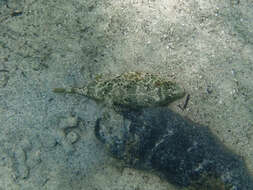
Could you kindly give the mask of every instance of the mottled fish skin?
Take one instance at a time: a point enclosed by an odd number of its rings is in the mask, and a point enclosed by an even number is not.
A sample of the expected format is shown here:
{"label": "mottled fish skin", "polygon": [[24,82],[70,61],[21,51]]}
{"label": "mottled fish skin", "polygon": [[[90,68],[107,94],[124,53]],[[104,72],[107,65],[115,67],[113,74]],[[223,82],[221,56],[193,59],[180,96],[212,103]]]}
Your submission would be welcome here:
{"label": "mottled fish skin", "polygon": [[91,98],[95,100],[112,102],[115,105],[125,106],[131,108],[139,108],[148,107],[163,106],[167,105],[173,101],[184,96],[184,90],[175,83],[154,74],[143,72],[127,72],[108,79],[103,79],[103,77],[98,77],[93,81],[86,86],[81,88],[69,88],[65,89],[59,88],[54,89],[54,92],[70,93],[74,93],[86,96]]}

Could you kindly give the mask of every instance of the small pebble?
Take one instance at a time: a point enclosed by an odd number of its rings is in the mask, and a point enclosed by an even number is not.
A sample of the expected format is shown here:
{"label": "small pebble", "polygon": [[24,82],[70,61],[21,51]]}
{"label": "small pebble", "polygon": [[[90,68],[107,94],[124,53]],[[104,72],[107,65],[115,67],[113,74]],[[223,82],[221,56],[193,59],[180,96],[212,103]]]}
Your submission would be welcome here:
{"label": "small pebble", "polygon": [[77,125],[78,120],[77,117],[71,116],[66,118],[65,118],[60,121],[60,127],[64,129],[65,128],[78,126]]}
{"label": "small pebble", "polygon": [[72,117],[68,117],[66,120],[66,122],[67,122],[69,127],[73,127],[77,126],[77,117],[75,117],[71,116]]}
{"label": "small pebble", "polygon": [[206,90],[207,93],[210,94],[213,92],[212,87],[210,86],[208,86]]}
{"label": "small pebble", "polygon": [[26,164],[26,153],[21,147],[17,147],[15,151],[15,165],[14,163],[13,168],[15,172],[15,176],[16,180],[18,178],[24,179],[28,177],[29,175],[29,169]]}
{"label": "small pebble", "polygon": [[18,178],[24,179],[27,178],[29,175],[29,171],[28,167],[24,164],[24,165],[21,164],[17,166],[15,175],[17,179]]}
{"label": "small pebble", "polygon": [[68,133],[66,137],[68,142],[72,144],[76,142],[78,140],[78,136],[76,132],[72,131]]}
{"label": "small pebble", "polygon": [[48,135],[44,137],[43,142],[43,146],[47,148],[52,148],[56,146],[57,142],[56,143],[56,138],[54,136]]}
{"label": "small pebble", "polygon": [[1,72],[1,69],[0,72],[0,88],[2,88],[6,86],[8,82],[9,78],[8,72]]}
{"label": "small pebble", "polygon": [[26,153],[22,148],[18,147],[15,151],[15,159],[20,163],[24,163],[26,160]]}
{"label": "small pebble", "polygon": [[21,143],[20,144],[21,148],[25,151],[31,150],[32,146],[32,145],[28,139],[23,139]]}
{"label": "small pebble", "polygon": [[10,166],[11,164],[11,160],[9,156],[4,152],[0,150],[0,166]]}
{"label": "small pebble", "polygon": [[74,150],[75,152],[75,150],[72,144],[71,144],[67,141],[62,141],[61,144],[62,142],[62,146],[65,152],[68,153],[72,153]]}
{"label": "small pebble", "polygon": [[26,162],[29,167],[29,168],[33,168],[34,167],[40,163],[41,163],[42,159],[41,161],[41,154],[40,150],[35,150],[37,151],[32,151],[30,154],[30,155],[27,160],[27,162]]}

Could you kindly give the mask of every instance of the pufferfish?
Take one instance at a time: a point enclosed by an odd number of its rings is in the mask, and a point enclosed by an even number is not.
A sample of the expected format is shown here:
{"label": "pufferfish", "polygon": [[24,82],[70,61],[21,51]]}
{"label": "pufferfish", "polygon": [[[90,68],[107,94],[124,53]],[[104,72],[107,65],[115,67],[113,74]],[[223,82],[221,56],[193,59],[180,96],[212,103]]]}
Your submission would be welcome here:
{"label": "pufferfish", "polygon": [[119,75],[112,77],[107,78],[100,75],[98,76],[92,81],[83,87],[57,88],[54,89],[54,92],[59,93],[70,93],[82,95],[93,99],[96,101],[100,101],[105,102],[111,105],[121,106],[134,109],[138,109],[146,107],[152,107],[165,106],[177,99],[183,97],[185,93],[183,89],[181,88],[175,83],[159,76],[158,75],[145,72],[126,72]]}

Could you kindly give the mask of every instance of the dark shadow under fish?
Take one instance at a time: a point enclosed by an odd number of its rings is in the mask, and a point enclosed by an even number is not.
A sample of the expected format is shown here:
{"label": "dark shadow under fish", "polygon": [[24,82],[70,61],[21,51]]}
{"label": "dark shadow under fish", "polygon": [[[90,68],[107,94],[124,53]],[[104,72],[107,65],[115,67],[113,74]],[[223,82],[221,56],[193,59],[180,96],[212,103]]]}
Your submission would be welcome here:
{"label": "dark shadow under fish", "polygon": [[108,149],[114,157],[124,161],[128,166],[139,169],[150,169],[155,170],[162,174],[169,182],[178,186],[193,190],[253,190],[253,181],[242,159],[227,148],[215,137],[207,127],[201,126],[186,119],[166,108],[156,107],[158,108],[146,108],[138,110],[134,110],[128,109],[120,113],[110,112],[106,111],[102,118],[98,119],[95,129],[96,136]]}

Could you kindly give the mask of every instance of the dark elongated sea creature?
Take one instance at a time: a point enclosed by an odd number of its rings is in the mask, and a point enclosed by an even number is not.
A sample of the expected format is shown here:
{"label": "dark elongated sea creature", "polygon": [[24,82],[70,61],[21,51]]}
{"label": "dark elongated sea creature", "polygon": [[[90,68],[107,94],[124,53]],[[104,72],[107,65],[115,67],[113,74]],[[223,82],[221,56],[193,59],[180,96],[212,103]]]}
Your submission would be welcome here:
{"label": "dark elongated sea creature", "polygon": [[247,169],[243,160],[224,146],[210,131],[207,127],[204,127],[183,118],[179,115],[164,107],[158,107],[154,108],[145,108],[137,110],[125,110],[120,113],[110,112],[105,112],[101,118],[97,120],[95,131],[96,136],[107,148],[113,156],[125,162],[128,166],[139,169],[150,169],[155,170],[163,175],[169,182],[181,187],[184,187],[190,190],[253,190],[253,181]]}

